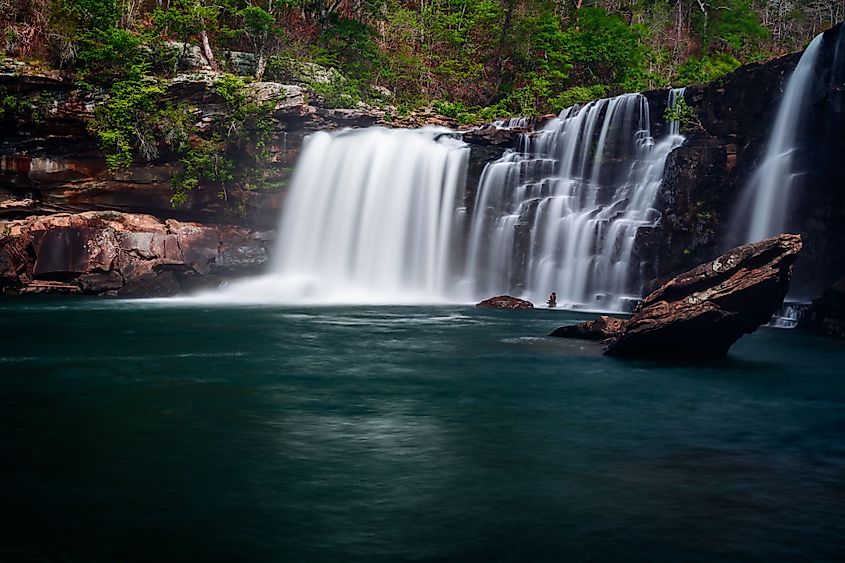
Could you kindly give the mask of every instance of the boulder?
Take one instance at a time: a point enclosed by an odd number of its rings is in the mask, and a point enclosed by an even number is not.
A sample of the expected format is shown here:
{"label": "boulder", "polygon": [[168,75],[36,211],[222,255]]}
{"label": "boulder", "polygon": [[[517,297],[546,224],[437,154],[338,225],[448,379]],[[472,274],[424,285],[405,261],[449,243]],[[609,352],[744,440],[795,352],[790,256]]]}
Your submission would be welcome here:
{"label": "boulder", "polygon": [[697,358],[723,357],[739,338],[766,324],[781,306],[788,290],[793,265],[802,247],[801,235],[785,234],[759,242],[743,245],[712,261],[673,278],[642,300],[622,329],[605,350],[607,355],[632,357]]}
{"label": "boulder", "polygon": [[478,308],[488,308],[511,309],[533,309],[534,307],[531,302],[510,296],[504,295],[490,298],[475,305]]}
{"label": "boulder", "polygon": [[608,340],[619,335],[625,325],[626,320],[605,316],[598,317],[600,318],[575,325],[570,325],[561,327],[552,332],[550,336],[556,337],[589,340],[602,341]]}
{"label": "boulder", "polygon": [[168,296],[185,289],[218,284],[226,276],[255,274],[268,257],[266,242],[273,239],[269,234],[231,225],[204,224],[169,220],[163,223],[153,216],[112,212],[87,212],[78,214],[57,214],[0,222],[0,293],[77,293],[131,296]]}

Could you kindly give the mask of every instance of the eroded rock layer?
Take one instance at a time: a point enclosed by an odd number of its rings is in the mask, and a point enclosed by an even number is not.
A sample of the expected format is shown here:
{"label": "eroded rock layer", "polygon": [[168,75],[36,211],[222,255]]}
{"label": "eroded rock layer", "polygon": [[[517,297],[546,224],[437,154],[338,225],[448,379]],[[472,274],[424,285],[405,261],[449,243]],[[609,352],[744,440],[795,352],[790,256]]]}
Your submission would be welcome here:
{"label": "eroded rock layer", "polygon": [[267,259],[270,234],[230,225],[202,224],[172,220],[161,221],[149,215],[114,212],[87,212],[78,214],[56,214],[0,222],[0,291],[7,293],[79,293],[130,296],[169,296],[188,289],[214,285],[229,277],[256,273]]}

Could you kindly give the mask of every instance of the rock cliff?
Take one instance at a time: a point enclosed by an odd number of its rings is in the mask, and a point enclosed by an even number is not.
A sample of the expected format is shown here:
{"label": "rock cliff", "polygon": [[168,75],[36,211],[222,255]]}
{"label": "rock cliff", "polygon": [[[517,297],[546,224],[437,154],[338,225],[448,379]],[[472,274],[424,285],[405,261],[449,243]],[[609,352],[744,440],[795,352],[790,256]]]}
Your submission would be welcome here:
{"label": "rock cliff", "polygon": [[[731,232],[731,224],[739,197],[763,156],[785,86],[802,55],[795,53],[770,62],[745,66],[713,83],[687,88],[685,98],[700,123],[686,128],[687,141],[669,156],[656,208],[663,214],[657,229],[642,229],[637,242],[637,255],[651,279],[651,288],[667,276],[709,259],[739,242]],[[841,157],[845,152],[845,66],[842,61],[845,36],[841,24],[825,33],[809,111],[799,133],[799,151],[795,161],[802,176],[787,231],[801,233],[804,239],[804,250],[796,265],[793,295],[812,298],[845,274],[845,254],[839,251],[845,244],[845,169]],[[660,130],[666,97],[665,92],[648,93],[655,129]]]}

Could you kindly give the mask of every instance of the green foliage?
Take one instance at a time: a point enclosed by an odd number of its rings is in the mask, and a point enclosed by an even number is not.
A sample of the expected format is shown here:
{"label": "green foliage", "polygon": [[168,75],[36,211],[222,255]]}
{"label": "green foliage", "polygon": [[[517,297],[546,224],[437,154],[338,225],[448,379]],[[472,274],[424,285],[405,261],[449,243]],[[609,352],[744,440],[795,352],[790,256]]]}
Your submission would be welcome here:
{"label": "green foliage", "polygon": [[42,121],[47,109],[52,102],[52,94],[49,92],[43,92],[34,96],[31,95],[27,96],[9,93],[4,86],[0,86],[0,119],[11,119],[27,121],[36,123]]}
{"label": "green foliage", "polygon": [[664,120],[668,122],[678,122],[681,131],[689,131],[697,128],[703,130],[704,128],[693,107],[689,105],[683,97],[679,97],[672,106],[667,107],[664,113]]}
{"label": "green foliage", "polygon": [[223,153],[221,149],[223,144],[219,137],[215,136],[208,140],[202,139],[197,140],[195,144],[186,150],[180,159],[183,169],[177,174],[172,183],[173,194],[171,198],[171,206],[180,207],[187,203],[190,191],[198,187],[202,181],[219,183],[221,191],[225,198],[225,183],[234,179],[234,162]]}
{"label": "green foliage", "polygon": [[699,84],[709,82],[737,69],[741,63],[735,57],[728,53],[713,53],[699,58],[692,58],[679,67],[675,82],[683,84]]}
{"label": "green foliage", "polygon": [[591,86],[578,86],[570,88],[554,98],[551,103],[552,108],[555,112],[559,112],[566,108],[577,104],[581,104],[604,97],[608,94],[608,88],[604,85],[599,84]]}
{"label": "green foliage", "polygon": [[352,108],[362,101],[362,97],[361,93],[362,85],[360,82],[351,80],[344,77],[338,77],[325,82],[319,81],[313,81],[309,83],[309,87],[312,92],[317,95],[324,105],[329,108]]}
{"label": "green foliage", "polygon": [[647,34],[646,29],[639,25],[629,25],[618,15],[610,14],[600,8],[584,8],[578,13],[577,26],[569,30],[566,40],[566,47],[573,61],[577,61],[579,76],[628,91],[634,91],[644,88],[646,75],[646,49],[642,43]]}
{"label": "green foliage", "polygon": [[173,0],[167,9],[156,8],[151,15],[158,30],[167,30],[184,41],[190,40],[204,30],[208,31],[217,29],[220,7],[216,5],[205,6],[200,0]]}
{"label": "green foliage", "polygon": [[107,101],[96,108],[93,120],[89,124],[89,130],[97,136],[101,147],[105,154],[108,167],[114,169],[128,166],[132,163],[134,150],[139,150],[145,157],[150,158],[158,154],[157,143],[152,134],[150,123],[156,111],[158,99],[164,92],[164,88],[157,80],[149,78],[131,78],[114,84]]}

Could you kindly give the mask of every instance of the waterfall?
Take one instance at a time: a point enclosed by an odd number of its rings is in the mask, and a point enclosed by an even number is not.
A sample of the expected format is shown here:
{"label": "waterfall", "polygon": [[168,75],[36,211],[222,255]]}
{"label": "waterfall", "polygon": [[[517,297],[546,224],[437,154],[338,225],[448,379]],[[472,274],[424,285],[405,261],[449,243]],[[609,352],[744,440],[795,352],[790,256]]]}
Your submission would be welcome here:
{"label": "waterfall", "polygon": [[[687,88],[674,88],[670,90],[667,106],[670,109],[674,109],[678,106],[679,101],[683,99]],[[669,122],[669,135],[680,135],[681,124],[679,120],[673,120]]]}
{"label": "waterfall", "polygon": [[529,126],[532,118],[522,116],[520,117],[514,117],[507,119],[494,121],[492,125],[497,128],[502,129],[525,128]]}
{"label": "waterfall", "polygon": [[373,128],[332,133],[319,132],[307,137],[294,173],[278,231],[279,241],[270,275],[232,285],[224,291],[228,301],[335,302],[398,303],[448,301],[455,262],[461,259],[459,252],[468,147],[449,129],[431,128],[416,130]]}
{"label": "waterfall", "polygon": [[[520,147],[484,167],[471,214],[464,204],[469,149],[458,133],[438,127],[415,130],[372,128],[310,135],[302,148],[279,226],[279,239],[269,275],[232,284],[213,298],[223,302],[376,303],[466,302],[508,292],[542,303],[551,291],[558,292],[560,305],[622,311],[641,296],[641,272],[632,258],[637,230],[655,224],[660,214],[652,209],[669,152],[683,142],[678,124],[668,124],[668,134],[657,143],[651,136],[648,103],[641,94],[629,94],[567,109],[538,132],[521,135]],[[499,125],[517,127],[529,123],[520,119]],[[671,91],[669,104],[684,94],[680,89]]]}
{"label": "waterfall", "polygon": [[[659,188],[667,155],[684,141],[677,124],[670,124],[670,132],[657,143],[650,134],[648,101],[640,94],[628,94],[566,109],[539,132],[524,138],[520,151],[507,151],[501,159],[488,165],[483,172],[471,221],[465,278],[470,296],[477,297],[506,292],[516,294],[535,302],[542,302],[554,290],[561,305],[609,310],[628,310],[641,291],[639,266],[631,261],[637,229],[655,224],[660,214],[652,207]],[[672,105],[684,92],[673,89],[668,102]]]}
{"label": "waterfall", "polygon": [[770,321],[766,326],[771,328],[786,329],[792,329],[796,328],[801,320],[801,317],[808,305],[807,303],[785,302],[780,309],[775,313]]}
{"label": "waterfall", "polygon": [[751,178],[737,212],[734,229],[745,242],[758,241],[783,232],[787,226],[787,211],[798,174],[795,170],[793,155],[798,147],[797,139],[802,116],[807,104],[823,39],[820,34],[811,43],[805,51],[789,80],[782,100],[778,109],[773,129],[769,138],[767,151],[760,165]]}

